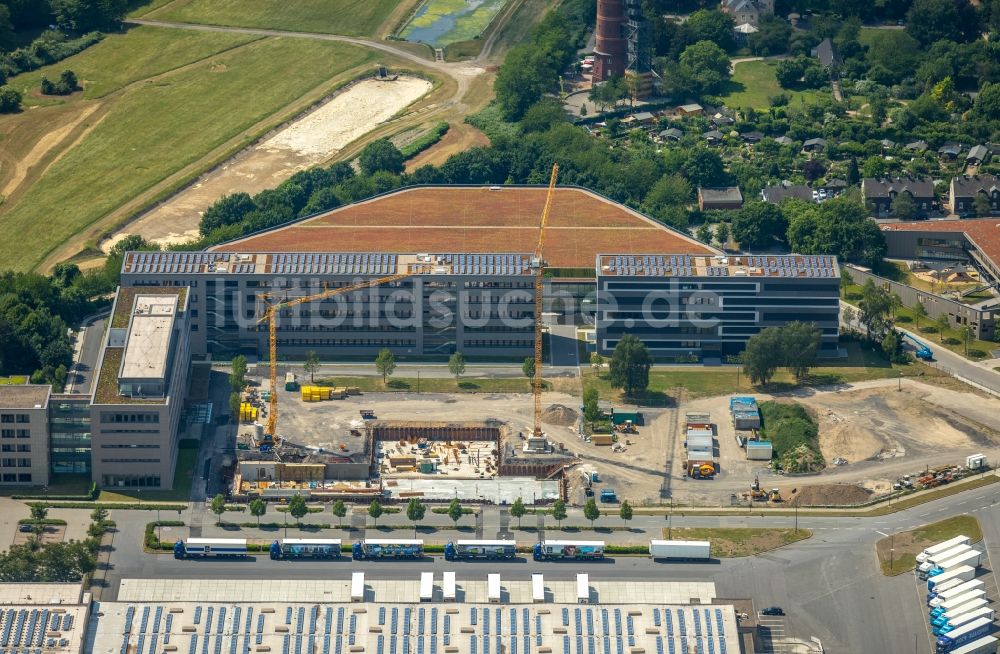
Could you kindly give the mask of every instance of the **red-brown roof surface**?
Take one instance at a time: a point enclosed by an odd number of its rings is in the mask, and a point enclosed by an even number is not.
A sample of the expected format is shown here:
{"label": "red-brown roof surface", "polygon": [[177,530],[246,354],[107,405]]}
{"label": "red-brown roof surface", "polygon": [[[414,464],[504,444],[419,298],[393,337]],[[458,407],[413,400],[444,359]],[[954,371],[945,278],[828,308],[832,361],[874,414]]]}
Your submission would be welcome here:
{"label": "red-brown roof surface", "polygon": [[1000,219],[968,219],[964,220],[940,220],[882,224],[882,231],[911,231],[964,233],[979,249],[986,256],[995,263],[1000,265]]}
{"label": "red-brown roof surface", "polygon": [[[544,188],[507,186],[495,191],[488,187],[421,187],[404,189],[391,194],[354,204],[275,230],[217,246],[212,250],[236,252],[301,252],[462,253],[533,252],[537,243],[538,227],[548,190]],[[686,235],[666,227],[630,209],[585,190],[576,188],[557,188],[546,230],[545,257],[551,268],[594,268],[598,253],[628,253],[715,254],[715,250]]]}

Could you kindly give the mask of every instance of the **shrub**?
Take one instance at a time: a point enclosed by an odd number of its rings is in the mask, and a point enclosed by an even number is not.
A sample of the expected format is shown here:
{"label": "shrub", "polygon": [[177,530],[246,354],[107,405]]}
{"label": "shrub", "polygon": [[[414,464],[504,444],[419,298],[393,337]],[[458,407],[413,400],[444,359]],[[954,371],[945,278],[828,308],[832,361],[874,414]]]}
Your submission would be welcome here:
{"label": "shrub", "polygon": [[404,159],[409,159],[424,151],[439,141],[448,131],[450,127],[449,122],[441,121],[426,134],[400,149]]}

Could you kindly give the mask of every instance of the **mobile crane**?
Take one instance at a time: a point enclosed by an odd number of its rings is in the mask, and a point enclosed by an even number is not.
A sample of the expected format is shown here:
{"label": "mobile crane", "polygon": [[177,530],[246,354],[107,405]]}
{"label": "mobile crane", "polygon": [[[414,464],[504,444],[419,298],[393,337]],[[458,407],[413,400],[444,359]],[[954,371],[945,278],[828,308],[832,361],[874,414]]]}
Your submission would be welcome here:
{"label": "mobile crane", "polygon": [[536,248],[531,263],[535,276],[534,316],[535,320],[534,349],[534,372],[532,382],[532,389],[534,405],[534,420],[533,437],[542,439],[543,435],[541,422],[542,360],[542,323],[544,267],[543,251],[545,232],[558,175],[558,164],[553,164],[546,200],[541,218]]}
{"label": "mobile crane", "polygon": [[265,439],[277,440],[276,428],[278,411],[277,374],[277,320],[281,310],[308,303],[321,300],[367,288],[378,286],[416,275],[420,271],[408,271],[338,288],[325,288],[322,292],[294,298],[277,298],[275,293],[266,293],[258,296],[258,300],[266,303],[257,324],[268,322],[269,338],[270,377],[271,389]]}

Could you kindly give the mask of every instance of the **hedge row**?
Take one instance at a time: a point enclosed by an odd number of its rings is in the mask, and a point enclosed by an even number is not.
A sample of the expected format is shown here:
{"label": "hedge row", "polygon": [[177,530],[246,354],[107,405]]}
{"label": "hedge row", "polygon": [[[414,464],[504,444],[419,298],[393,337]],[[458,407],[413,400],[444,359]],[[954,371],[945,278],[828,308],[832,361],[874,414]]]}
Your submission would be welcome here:
{"label": "hedge row", "polygon": [[26,524],[38,526],[63,526],[68,525],[66,521],[61,519],[45,518],[47,519],[37,520],[29,518],[25,518],[18,521],[18,525]]}
{"label": "hedge row", "polygon": [[92,510],[96,508],[102,508],[110,510],[147,510],[182,511],[188,508],[183,504],[115,503],[87,502],[65,502],[36,501],[27,503],[28,507],[37,506],[41,506],[46,508],[71,509],[85,509]]}
{"label": "hedge row", "polygon": [[[99,494],[96,482],[92,482],[90,486],[89,491],[85,494],[69,494],[65,495],[49,494],[44,495],[46,501],[95,501]],[[37,500],[38,495],[12,495],[11,498],[17,500]]]}
{"label": "hedge row", "polygon": [[405,159],[409,159],[422,152],[438,142],[448,131],[450,127],[448,122],[443,121],[438,123],[426,134],[401,148],[400,151]]}

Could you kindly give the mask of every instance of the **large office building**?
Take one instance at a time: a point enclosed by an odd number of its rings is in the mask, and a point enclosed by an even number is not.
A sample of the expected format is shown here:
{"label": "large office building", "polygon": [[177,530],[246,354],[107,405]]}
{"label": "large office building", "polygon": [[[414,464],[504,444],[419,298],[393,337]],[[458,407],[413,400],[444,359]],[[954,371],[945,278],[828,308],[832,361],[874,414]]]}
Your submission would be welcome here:
{"label": "large office building", "polygon": [[[263,301],[304,296],[388,276],[397,276],[388,283],[282,310],[278,317],[277,344],[286,357],[301,358],[311,349],[326,357],[372,356],[384,347],[406,357],[444,357],[458,350],[472,358],[513,359],[531,355],[533,344],[533,253],[547,189],[535,187],[411,187],[200,252],[128,253],[122,271],[123,285],[139,288],[190,287],[191,347],[193,355],[266,355],[268,336]],[[610,352],[622,333],[636,333],[663,360],[712,358],[740,352],[748,338],[763,328],[797,319],[817,323],[823,332],[823,354],[836,353],[839,273],[833,257],[772,256],[727,258],[718,250],[586,189],[562,187],[555,192],[545,246],[546,280],[544,286],[546,322],[597,326],[599,351]],[[665,325],[658,316],[639,317],[645,302],[668,295],[679,320]],[[695,307],[692,301],[719,304]],[[629,303],[628,311],[610,307]]]}
{"label": "large office building", "polygon": [[767,327],[779,327],[793,321],[813,323],[821,330],[821,356],[836,356],[838,352],[839,273],[836,258],[831,256],[774,255],[756,256],[711,256],[656,254],[652,255],[600,255],[597,260],[597,338],[599,351],[611,352],[624,334],[633,334],[643,341],[656,359],[691,360],[718,358],[739,354],[749,338]]}
{"label": "large office building", "polygon": [[0,485],[38,486],[47,484],[51,474],[87,474],[101,487],[172,489],[183,411],[191,359],[188,335],[187,289],[175,287],[145,289],[120,288],[112,310],[108,329],[102,335],[102,349],[89,388],[73,394],[54,394],[48,385],[0,386],[0,455]]}

